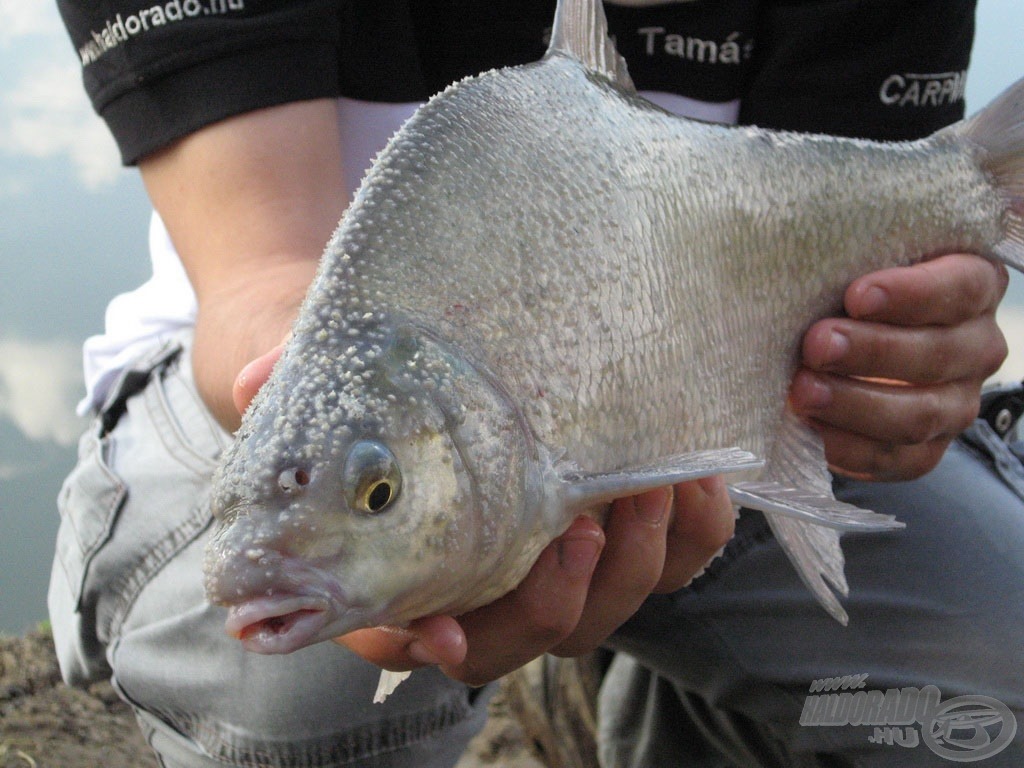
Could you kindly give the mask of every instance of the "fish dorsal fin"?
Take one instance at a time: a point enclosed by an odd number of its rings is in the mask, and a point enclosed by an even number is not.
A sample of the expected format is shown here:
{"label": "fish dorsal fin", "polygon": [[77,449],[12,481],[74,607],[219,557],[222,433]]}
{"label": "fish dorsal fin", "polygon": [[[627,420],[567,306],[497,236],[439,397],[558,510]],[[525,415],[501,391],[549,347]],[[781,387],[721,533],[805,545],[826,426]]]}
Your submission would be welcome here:
{"label": "fish dorsal fin", "polygon": [[590,71],[597,73],[630,92],[635,92],[625,61],[619,54],[608,35],[607,21],[601,0],[558,0],[550,44],[547,55],[558,53],[578,60]]}

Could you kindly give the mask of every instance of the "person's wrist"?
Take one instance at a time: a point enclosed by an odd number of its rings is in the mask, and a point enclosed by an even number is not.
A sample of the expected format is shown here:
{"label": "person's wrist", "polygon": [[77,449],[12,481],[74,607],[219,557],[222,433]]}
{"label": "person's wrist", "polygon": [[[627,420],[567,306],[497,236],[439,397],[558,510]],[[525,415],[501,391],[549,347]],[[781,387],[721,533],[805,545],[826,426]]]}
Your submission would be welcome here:
{"label": "person's wrist", "polygon": [[193,352],[193,365],[196,384],[202,399],[219,423],[230,431],[238,428],[241,414],[235,404],[233,393],[236,379],[245,366],[281,343],[290,330],[316,266],[300,262],[285,269],[272,269],[260,278],[240,281],[201,296],[196,322]]}

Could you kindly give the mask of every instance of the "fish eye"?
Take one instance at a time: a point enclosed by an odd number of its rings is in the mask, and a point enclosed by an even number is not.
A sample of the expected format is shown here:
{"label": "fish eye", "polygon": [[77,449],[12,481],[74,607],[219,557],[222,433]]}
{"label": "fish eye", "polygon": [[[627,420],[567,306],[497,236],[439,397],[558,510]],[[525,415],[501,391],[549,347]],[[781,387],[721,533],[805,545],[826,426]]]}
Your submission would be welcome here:
{"label": "fish eye", "polygon": [[397,497],[401,488],[401,473],[396,459],[389,449],[380,442],[366,440],[356,442],[350,449],[344,468],[344,482],[345,492],[349,506],[353,509],[367,513],[376,514],[386,509]]}
{"label": "fish eye", "polygon": [[366,490],[365,497],[365,505],[368,511],[373,512],[378,512],[382,510],[390,503],[393,493],[393,488],[390,482],[385,480],[381,480]]}

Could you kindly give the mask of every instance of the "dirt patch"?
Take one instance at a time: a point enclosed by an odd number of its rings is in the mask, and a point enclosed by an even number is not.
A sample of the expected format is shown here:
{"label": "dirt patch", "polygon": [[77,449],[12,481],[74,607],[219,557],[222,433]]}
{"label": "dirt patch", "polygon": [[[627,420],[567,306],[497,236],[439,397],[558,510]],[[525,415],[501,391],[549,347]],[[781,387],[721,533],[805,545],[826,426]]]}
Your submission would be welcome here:
{"label": "dirt patch", "polygon": [[[0,768],[156,768],[156,761],[140,733],[130,708],[121,701],[108,683],[98,683],[85,690],[66,687],[60,678],[51,638],[48,633],[36,632],[23,637],[0,637]],[[519,724],[509,715],[505,698],[500,695],[493,700],[491,717],[485,729],[473,742],[457,768],[543,768],[528,752]]]}
{"label": "dirt patch", "polygon": [[65,768],[155,768],[156,762],[141,735],[129,707],[121,701],[108,683],[95,684],[87,690],[70,689],[61,682],[51,639],[48,634],[34,633],[24,637],[0,637],[0,768]]}

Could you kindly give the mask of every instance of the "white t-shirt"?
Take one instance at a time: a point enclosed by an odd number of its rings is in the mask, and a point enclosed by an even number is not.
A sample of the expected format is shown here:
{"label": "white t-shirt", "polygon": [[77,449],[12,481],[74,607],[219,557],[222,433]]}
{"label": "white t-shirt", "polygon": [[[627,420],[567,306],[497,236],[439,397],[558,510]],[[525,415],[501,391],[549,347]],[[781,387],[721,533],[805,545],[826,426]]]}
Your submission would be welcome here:
{"label": "white t-shirt", "polygon": [[[149,246],[152,275],[140,288],[114,297],[106,309],[104,333],[87,338],[83,350],[86,397],[79,403],[78,412],[83,415],[102,406],[112,385],[124,369],[133,361],[176,332],[194,325],[197,307],[195,295],[171,239],[158,214],[154,211],[149,230]],[[340,98],[338,104],[340,134],[344,139],[342,156],[346,187],[354,191],[374,158],[390,137],[418,107],[419,103],[379,103]],[[735,124],[739,111],[739,102],[712,103],[699,101],[673,94],[646,92],[645,97],[671,112],[708,121]]]}

